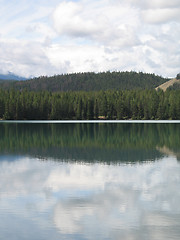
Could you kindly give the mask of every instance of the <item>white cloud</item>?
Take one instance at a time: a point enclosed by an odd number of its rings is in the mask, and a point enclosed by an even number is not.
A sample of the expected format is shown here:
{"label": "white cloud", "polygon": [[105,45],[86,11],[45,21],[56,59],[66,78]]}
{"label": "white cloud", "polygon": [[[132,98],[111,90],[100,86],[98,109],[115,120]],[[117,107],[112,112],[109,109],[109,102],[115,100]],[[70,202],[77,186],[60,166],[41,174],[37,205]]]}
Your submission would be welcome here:
{"label": "white cloud", "polygon": [[180,11],[180,7],[176,9],[167,8],[163,9],[150,9],[142,11],[142,16],[145,22],[146,21],[148,23],[157,24],[166,23],[170,21],[180,21],[180,17],[179,15]]}
{"label": "white cloud", "polygon": [[121,46],[119,47],[133,46],[139,43],[135,31],[138,26],[139,22],[135,12],[129,7],[123,5],[119,7],[112,5],[107,4],[103,1],[99,1],[96,5],[94,2],[82,2],[62,2],[55,10],[53,15],[53,19],[55,28],[60,35],[66,35],[75,38],[84,38],[86,43],[87,40],[91,40],[96,42],[101,45],[102,44],[113,46]]}
{"label": "white cloud", "polygon": [[[172,1],[166,0],[150,0],[152,1],[146,0],[129,0],[127,4],[132,4],[132,5],[142,9],[147,8],[151,9],[155,9],[160,8],[158,9],[169,8],[176,8],[180,7],[180,3],[179,0],[170,0]],[[112,0],[112,2],[120,2],[117,0]],[[128,1],[124,0],[122,1],[126,2]]]}
{"label": "white cloud", "polygon": [[176,8],[180,7],[180,3],[179,0],[170,0],[172,1],[166,0],[155,0],[147,1],[149,0],[144,0],[145,4],[145,6],[147,6],[149,8]]}
{"label": "white cloud", "polygon": [[23,0],[9,2],[2,0],[0,6],[1,21],[0,26],[1,30],[0,35],[1,52],[0,69],[1,73],[10,71],[25,76],[51,75],[72,72],[119,70],[121,71],[128,70],[151,72],[161,75],[171,77],[175,76],[179,71],[180,47],[180,19],[179,15],[180,9],[180,4],[179,0],[165,1],[167,0],[131,0],[127,1],[123,0],[119,1],[115,0],[101,0],[97,1],[81,0],[77,1],[41,0],[27,2]]}
{"label": "white cloud", "polygon": [[19,74],[23,76],[27,77],[31,75],[41,75],[45,67],[46,71],[45,69],[46,74],[51,73],[52,69],[57,70],[50,64],[49,60],[46,56],[44,49],[45,49],[42,44],[35,41],[36,42],[24,41],[20,41],[13,39],[15,40],[1,40],[0,43],[0,55],[2,56],[0,60],[0,68],[2,72],[7,72],[9,71],[14,73],[18,75]]}

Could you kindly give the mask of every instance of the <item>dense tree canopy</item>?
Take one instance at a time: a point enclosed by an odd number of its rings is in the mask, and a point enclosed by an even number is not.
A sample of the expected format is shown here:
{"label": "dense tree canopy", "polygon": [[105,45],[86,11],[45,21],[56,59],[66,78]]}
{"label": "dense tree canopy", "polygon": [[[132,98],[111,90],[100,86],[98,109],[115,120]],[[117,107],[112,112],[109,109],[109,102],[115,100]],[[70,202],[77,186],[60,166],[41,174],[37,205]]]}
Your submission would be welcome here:
{"label": "dense tree canopy", "polygon": [[54,92],[61,91],[98,91],[102,90],[104,91],[112,89],[120,90],[141,89],[152,89],[156,87],[169,80],[155,75],[156,74],[148,74],[140,72],[139,73],[133,72],[108,72],[96,73],[91,72],[87,73],[78,73],[61,75],[57,75],[50,77],[44,76],[26,81],[4,81],[0,82],[0,87],[4,89],[9,89],[14,88],[12,89],[20,90],[25,89],[33,91],[40,91],[45,90]]}
{"label": "dense tree canopy", "polygon": [[76,92],[59,92],[53,93],[45,91],[35,92],[25,90],[21,91],[9,90],[0,90],[0,119],[5,119],[9,120],[12,119],[29,120],[34,119],[43,120],[48,119],[52,120],[71,119],[180,119],[180,90],[167,90],[166,92],[153,90],[128,90],[120,91],[113,90],[93,92],[86,92],[82,91]]}

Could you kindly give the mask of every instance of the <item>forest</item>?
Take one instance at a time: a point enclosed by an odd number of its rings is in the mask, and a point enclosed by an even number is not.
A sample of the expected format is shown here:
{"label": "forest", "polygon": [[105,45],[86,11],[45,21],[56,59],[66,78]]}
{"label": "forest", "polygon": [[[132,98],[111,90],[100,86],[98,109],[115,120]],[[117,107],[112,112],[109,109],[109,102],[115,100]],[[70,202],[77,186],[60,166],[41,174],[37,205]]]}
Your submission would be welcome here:
{"label": "forest", "polygon": [[132,72],[112,72],[92,73],[94,72],[78,73],[57,75],[49,77],[47,76],[43,76],[24,81],[0,81],[0,88],[7,90],[9,89],[22,90],[26,89],[30,91],[47,91],[56,92],[61,91],[65,92],[70,91],[97,91],[104,90],[102,91],[111,90],[120,90],[143,89],[152,89],[156,87],[169,80],[169,79],[158,76],[151,74],[139,72],[139,73],[131,71]]}
{"label": "forest", "polygon": [[25,90],[17,91],[13,90],[4,90],[0,89],[0,119],[9,120],[76,120],[111,119],[115,120],[139,119],[180,119],[180,90],[168,90],[164,92],[161,90],[148,89],[144,90],[123,90],[91,91],[88,92],[82,91],[56,92],[44,91],[37,92]]}

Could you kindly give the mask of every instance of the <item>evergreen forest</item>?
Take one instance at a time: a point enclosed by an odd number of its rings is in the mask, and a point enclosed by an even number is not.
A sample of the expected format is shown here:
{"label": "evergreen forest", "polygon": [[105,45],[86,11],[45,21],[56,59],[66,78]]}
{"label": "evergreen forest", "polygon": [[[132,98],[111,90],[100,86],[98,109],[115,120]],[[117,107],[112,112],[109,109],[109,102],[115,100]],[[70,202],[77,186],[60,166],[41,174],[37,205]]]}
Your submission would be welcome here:
{"label": "evergreen forest", "polygon": [[140,72],[139,73],[131,71],[132,72],[108,72],[96,73],[90,72],[82,73],[78,73],[59,75],[51,76],[53,77],[44,76],[24,81],[0,81],[0,88],[7,90],[9,89],[22,90],[26,89],[30,91],[47,91],[56,92],[61,91],[65,92],[70,91],[97,91],[104,90],[102,91],[111,90],[120,90],[143,89],[152,89],[160,85],[169,80],[170,79],[160,77],[153,74],[144,73]]}
{"label": "evergreen forest", "polygon": [[82,91],[56,92],[44,91],[37,92],[25,90],[17,91],[13,89],[11,90],[4,90],[0,89],[0,119],[11,120],[78,120],[111,119],[115,120],[137,119],[180,119],[180,90],[168,90],[164,92],[161,90],[148,89],[144,90],[123,90],[91,91],[88,92]]}

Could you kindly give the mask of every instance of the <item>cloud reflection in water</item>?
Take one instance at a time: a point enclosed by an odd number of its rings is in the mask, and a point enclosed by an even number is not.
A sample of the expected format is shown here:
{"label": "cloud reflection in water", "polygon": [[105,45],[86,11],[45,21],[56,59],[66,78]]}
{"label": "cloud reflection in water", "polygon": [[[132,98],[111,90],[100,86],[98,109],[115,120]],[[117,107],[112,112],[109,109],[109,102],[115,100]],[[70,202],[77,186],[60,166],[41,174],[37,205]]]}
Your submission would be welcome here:
{"label": "cloud reflection in water", "polygon": [[68,235],[67,239],[98,239],[118,239],[122,237],[126,239],[177,239],[180,235],[180,207],[179,203],[180,195],[179,191],[180,187],[180,165],[175,158],[169,157],[153,162],[130,164],[113,165],[97,164],[64,163],[49,161],[41,161],[26,157],[12,162],[6,161],[0,161],[0,213],[11,212],[17,216],[17,222],[21,219],[33,219],[40,228],[44,226],[57,229],[60,236],[64,236]]}

